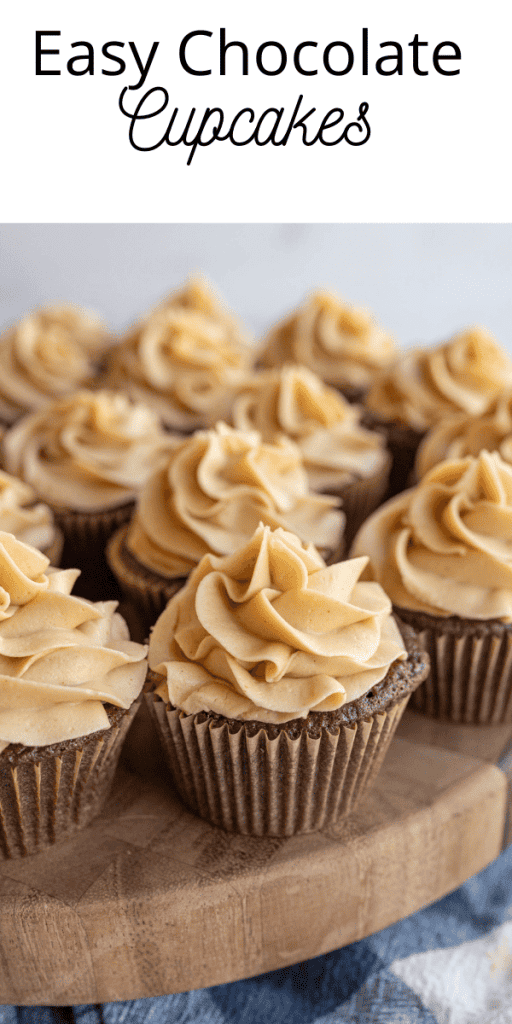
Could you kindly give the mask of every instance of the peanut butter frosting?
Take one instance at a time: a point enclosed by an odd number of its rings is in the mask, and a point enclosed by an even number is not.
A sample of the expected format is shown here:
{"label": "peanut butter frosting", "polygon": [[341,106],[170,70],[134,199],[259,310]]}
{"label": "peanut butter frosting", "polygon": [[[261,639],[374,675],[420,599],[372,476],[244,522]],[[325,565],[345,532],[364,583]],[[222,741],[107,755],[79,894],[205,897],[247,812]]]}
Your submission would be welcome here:
{"label": "peanut butter frosting", "polygon": [[317,375],[306,367],[287,363],[283,368],[253,374],[236,397],[233,404],[232,421],[237,430],[259,430],[264,441],[274,441],[283,435],[292,439],[300,447],[311,488],[315,490],[337,489],[354,479],[372,476],[383,468],[387,459],[384,439],[377,432],[364,429],[360,424],[360,408],[347,402],[338,391],[324,384]]}
{"label": "peanut butter frosting", "polygon": [[264,342],[259,358],[260,365],[264,367],[275,367],[287,362],[296,362],[307,366],[321,377],[326,383],[339,386],[347,385],[358,388],[365,388],[369,386],[376,371],[386,367],[396,356],[395,344],[391,336],[378,325],[368,311],[347,304],[328,290],[316,290],[299,309],[276,325]]}
{"label": "peanut butter frosting", "polygon": [[80,570],[58,570],[50,568],[48,559],[39,551],[17,540],[12,534],[0,532],[0,752],[12,743],[34,746],[42,746],[86,735],[110,726],[104,703],[128,709],[141,691],[146,674],[145,647],[130,641],[126,623],[116,611],[117,601],[92,602],[71,595],[71,590]]}
{"label": "peanut butter frosting", "polygon": [[431,349],[419,348],[406,353],[387,371],[378,376],[366,398],[366,407],[382,420],[401,422],[423,433],[445,417],[458,413],[464,413],[469,416],[479,416],[486,412],[504,389],[512,385],[512,361],[500,347],[489,331],[482,327],[476,326],[462,331],[446,343]]}
{"label": "peanut butter frosting", "polygon": [[154,407],[170,429],[185,431],[212,424],[227,413],[234,388],[238,386],[249,363],[249,349],[243,329],[203,281],[194,279],[182,290],[169,298],[144,318],[128,337],[111,351],[107,381]]}
{"label": "peanut butter frosting", "polygon": [[50,547],[55,537],[55,529],[52,512],[48,506],[40,502],[36,503],[36,494],[31,486],[5,472],[0,470],[0,531],[12,534],[18,539],[41,550]]}
{"label": "peanut butter frosting", "polygon": [[450,417],[439,423],[429,431],[418,449],[415,466],[418,479],[440,462],[447,459],[463,458],[469,455],[477,456],[482,449],[499,452],[506,463],[512,464],[512,392],[508,392],[499,398],[486,415],[476,418],[463,414]]}
{"label": "peanut butter frosting", "polygon": [[251,536],[260,521],[274,528],[280,526],[293,530],[303,539],[332,554],[339,549],[345,517],[338,509],[338,498],[310,494],[299,448],[290,440],[281,437],[275,444],[264,443],[257,432],[245,433],[219,423],[212,430],[197,432],[174,447],[165,466],[152,476],[142,491],[127,535],[126,546],[141,564],[167,578],[186,576],[207,552],[223,555],[231,554]]}
{"label": "peanut butter frosting", "polygon": [[23,318],[0,337],[0,416],[9,424],[25,412],[39,409],[49,402],[67,394],[92,381],[106,339],[104,325],[94,313],[75,306],[65,304],[41,308]]}
{"label": "peanut butter frosting", "polygon": [[184,587],[170,601],[152,631],[149,650],[149,666],[166,677],[156,692],[166,701],[190,714],[209,710],[229,718],[279,723],[306,717],[310,712],[331,711],[362,695],[384,678],[391,664],[407,657],[402,639],[391,613],[391,603],[379,584],[358,581],[368,559],[358,558],[327,567],[313,546],[304,547],[293,533],[260,525],[250,540],[230,557],[205,555]]}
{"label": "peanut butter frosting", "polygon": [[37,494],[58,510],[67,508],[86,512],[114,508],[133,500],[152,472],[162,463],[175,442],[164,430],[155,411],[140,403],[132,402],[126,395],[105,390],[93,392],[83,390],[23,419],[6,433],[3,440],[6,468],[32,485]]}
{"label": "peanut butter frosting", "polygon": [[426,474],[417,486],[390,500],[365,521],[355,539],[351,553],[354,557],[369,555],[368,577],[379,582],[396,606],[437,616],[455,616],[472,619],[498,619],[512,623],[512,467],[503,461],[497,452],[490,453],[484,450],[477,457],[445,461]]}

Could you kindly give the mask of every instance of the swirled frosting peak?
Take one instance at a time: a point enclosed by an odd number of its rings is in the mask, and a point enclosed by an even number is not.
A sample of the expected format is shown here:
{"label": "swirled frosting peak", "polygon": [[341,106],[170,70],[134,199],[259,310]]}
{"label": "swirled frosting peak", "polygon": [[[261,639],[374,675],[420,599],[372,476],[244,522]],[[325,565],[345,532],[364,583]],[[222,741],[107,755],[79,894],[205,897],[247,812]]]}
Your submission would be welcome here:
{"label": "swirled frosting peak", "polygon": [[486,412],[502,391],[512,384],[512,361],[500,347],[489,331],[482,327],[475,326],[462,331],[446,343],[431,349],[416,349],[407,353],[397,361],[391,369],[378,377],[366,398],[366,406],[384,421],[397,420],[422,433],[447,416],[462,412],[470,416],[479,416]]}
{"label": "swirled frosting peak", "polygon": [[58,305],[39,309],[23,318],[0,338],[0,414],[9,422],[13,422],[23,412],[35,410],[91,381],[95,372],[95,366],[105,342],[104,325],[93,313],[72,305]]}
{"label": "swirled frosting peak", "polygon": [[265,367],[279,366],[286,362],[293,361],[307,366],[315,372],[327,383],[339,386],[347,385],[357,388],[368,388],[376,370],[387,366],[395,356],[395,345],[390,335],[377,325],[372,315],[365,310],[348,305],[331,292],[318,289],[298,310],[276,325],[265,341],[259,359],[261,365]]}
{"label": "swirled frosting peak", "polygon": [[260,524],[251,539],[231,556],[222,558],[208,555],[203,558],[182,590],[173,597],[152,630],[149,653],[150,667],[166,676],[157,693],[185,712],[213,711],[229,718],[279,723],[306,716],[312,711],[332,711],[363,694],[384,678],[392,662],[407,657],[401,636],[391,615],[391,603],[378,584],[358,581],[368,559],[359,558],[327,567],[313,546],[303,547],[296,536],[281,529],[273,530]]}
{"label": "swirled frosting peak", "polygon": [[237,395],[233,404],[232,421],[237,429],[258,430],[265,441],[275,441],[282,435],[292,438],[300,448],[311,487],[315,490],[337,489],[346,482],[372,475],[381,470],[386,460],[385,444],[380,434],[364,429],[360,422],[360,408],[347,402],[339,392],[323,383],[318,376],[306,367],[295,364],[287,364],[280,368],[253,374]]}
{"label": "swirled frosting peak", "polygon": [[83,390],[24,418],[6,433],[3,440],[6,464],[9,471],[22,477],[55,509],[68,508],[90,511],[112,508],[133,500],[151,473],[161,464],[174,442],[162,427],[155,412],[141,403],[133,403],[126,395],[105,390],[93,392]]}
{"label": "swirled frosting peak", "polygon": [[0,752],[11,743],[40,746],[78,737],[109,727],[108,716],[103,705],[107,703],[127,709],[142,689],[146,671],[145,646],[130,642],[124,621],[116,612],[117,601],[93,602],[70,595],[79,570],[54,570],[41,552],[19,541],[11,534],[0,532]]}
{"label": "swirled frosting peak", "polygon": [[142,490],[126,541],[128,549],[143,565],[165,577],[188,575],[191,570],[208,551],[223,555],[231,554],[251,536],[260,521],[273,527],[282,526],[293,530],[304,540],[332,553],[339,549],[344,521],[337,499],[310,493],[299,449],[292,441],[282,437],[276,444],[264,443],[257,432],[245,433],[219,423],[213,430],[197,432],[173,450],[165,466],[154,474]]}
{"label": "swirled frosting peak", "polygon": [[444,419],[431,429],[423,440],[418,450],[415,465],[416,474],[419,478],[440,462],[446,459],[463,458],[469,455],[476,457],[483,448],[489,451],[497,450],[506,463],[512,464],[512,391],[508,391],[498,398],[491,409],[481,417],[475,417],[462,413]]}
{"label": "swirled frosting peak", "polygon": [[226,413],[234,389],[241,381],[249,360],[249,348],[245,343],[245,336],[237,323],[202,281],[193,280],[188,286],[167,300],[146,317],[128,337],[111,351],[108,379],[116,387],[122,387],[135,397],[155,406],[166,425],[174,429],[186,431],[210,424]]}
{"label": "swirled frosting peak", "polygon": [[440,616],[456,615],[462,618],[479,619],[497,618],[512,623],[512,467],[504,462],[497,452],[489,453],[483,450],[478,457],[445,461],[426,474],[417,486],[390,500],[366,520],[355,539],[351,554],[370,556],[371,578],[379,581],[396,606]]}
{"label": "swirled frosting peak", "polygon": [[39,549],[49,548],[54,540],[55,532],[52,513],[49,507],[40,502],[36,504],[36,494],[31,486],[5,472],[0,470],[0,531],[14,534],[16,538]]}

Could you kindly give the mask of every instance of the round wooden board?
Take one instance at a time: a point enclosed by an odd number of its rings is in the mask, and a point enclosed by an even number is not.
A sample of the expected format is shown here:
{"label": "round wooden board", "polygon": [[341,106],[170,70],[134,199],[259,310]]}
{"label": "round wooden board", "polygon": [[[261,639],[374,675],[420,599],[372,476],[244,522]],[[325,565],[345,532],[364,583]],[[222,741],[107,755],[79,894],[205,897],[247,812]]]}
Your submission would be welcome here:
{"label": "round wooden board", "polygon": [[106,810],[89,829],[62,844],[32,858],[3,862],[0,867],[0,1002],[16,1004],[78,1004],[147,997],[226,982],[292,964],[338,948],[395,922],[447,893],[493,860],[510,840],[508,819],[511,727],[461,727],[439,724],[407,711],[373,790],[350,820],[323,833],[287,839],[260,839],[229,835],[188,813],[173,792],[165,768],[151,744],[148,721],[138,721]]}

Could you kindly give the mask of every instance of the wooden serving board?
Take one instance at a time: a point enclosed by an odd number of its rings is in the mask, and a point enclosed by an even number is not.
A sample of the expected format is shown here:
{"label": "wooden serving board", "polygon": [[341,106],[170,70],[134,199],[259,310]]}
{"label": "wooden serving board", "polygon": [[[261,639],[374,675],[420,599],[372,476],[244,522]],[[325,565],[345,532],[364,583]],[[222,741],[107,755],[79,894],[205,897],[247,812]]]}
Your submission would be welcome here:
{"label": "wooden serving board", "polygon": [[150,741],[148,720],[138,720],[104,814],[82,834],[34,857],[0,863],[0,1002],[17,1004],[80,1004],[152,996],[207,986],[250,976],[307,959],[357,940],[408,915],[451,890],[492,861],[512,839],[509,823],[509,777],[511,773],[512,727],[471,727],[443,725],[407,711],[375,787],[349,821],[323,833],[286,839],[241,837],[227,834],[190,814],[175,796],[162,761]]}

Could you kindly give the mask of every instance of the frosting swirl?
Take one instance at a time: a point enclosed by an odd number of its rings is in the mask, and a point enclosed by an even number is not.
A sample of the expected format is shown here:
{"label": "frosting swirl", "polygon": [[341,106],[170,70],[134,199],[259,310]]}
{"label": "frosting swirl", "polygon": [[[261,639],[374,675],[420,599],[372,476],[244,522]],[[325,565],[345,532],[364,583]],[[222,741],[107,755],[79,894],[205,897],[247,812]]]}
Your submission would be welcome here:
{"label": "frosting swirl", "polygon": [[105,339],[104,324],[92,313],[72,305],[59,305],[40,309],[23,318],[0,338],[0,415],[8,422],[13,422],[24,412],[39,409],[49,402],[73,391],[78,387],[92,381]]}
{"label": "frosting swirl", "polygon": [[263,443],[258,433],[237,431],[219,422],[213,430],[198,432],[186,439],[173,450],[165,466],[152,476],[142,491],[127,535],[126,546],[139,562],[164,577],[186,576],[208,551],[223,555],[231,554],[251,536],[260,521],[274,528],[280,526],[294,530],[302,539],[332,553],[339,549],[344,519],[336,498],[310,494],[299,448],[285,437],[274,444]]}
{"label": "frosting swirl", "polygon": [[238,385],[249,362],[249,352],[242,329],[203,282],[194,280],[185,289],[172,296],[148,315],[125,340],[111,351],[107,380],[117,387],[121,387],[134,397],[153,406],[169,428],[185,431],[210,424],[227,413],[234,388]]}
{"label": "frosting swirl", "polygon": [[473,619],[498,619],[512,623],[512,467],[504,462],[497,452],[482,451],[478,457],[443,462],[424,476],[418,486],[391,499],[366,520],[356,537],[350,554],[370,556],[371,577],[380,583],[396,606],[437,616],[456,616]]}
{"label": "frosting swirl", "polygon": [[311,489],[321,491],[339,487],[355,479],[372,476],[383,468],[387,459],[384,438],[376,432],[364,429],[360,423],[360,411],[358,407],[347,402],[338,391],[323,384],[319,377],[306,367],[288,363],[281,368],[253,375],[240,391],[233,404],[232,421],[237,429],[259,431],[264,441],[275,441],[282,435],[290,438],[300,447]]}
{"label": "frosting swirl", "polygon": [[36,495],[31,486],[5,472],[0,470],[0,532],[6,532],[12,534],[18,539],[41,550],[50,547],[55,537],[55,530],[52,513],[48,506],[42,503],[36,503]]}
{"label": "frosting swirl", "polygon": [[149,476],[164,459],[175,442],[163,429],[155,412],[141,403],[133,403],[124,394],[107,391],[92,392],[83,390],[24,418],[6,433],[3,440],[6,468],[32,485],[37,493],[55,509],[70,508],[81,511],[103,510],[116,507],[133,500]]}
{"label": "frosting swirl", "polygon": [[103,705],[107,703],[127,709],[141,691],[146,673],[145,647],[130,641],[125,621],[116,613],[117,601],[91,602],[69,594],[80,571],[51,569],[47,558],[34,548],[19,541],[11,534],[0,532],[0,752],[12,743],[40,746],[78,737],[109,727],[108,716]]}
{"label": "frosting swirl", "polygon": [[395,356],[395,346],[392,337],[378,326],[370,313],[363,309],[346,304],[335,295],[325,290],[316,290],[300,308],[275,326],[264,342],[259,361],[263,367],[275,367],[291,361],[305,365],[316,373],[327,383],[339,386],[368,387],[376,371],[388,365]]}
{"label": "frosting swirl", "polygon": [[204,556],[185,586],[170,601],[152,631],[149,650],[149,666],[167,677],[157,690],[161,698],[190,714],[209,710],[230,718],[278,723],[308,716],[310,711],[331,711],[362,695],[384,678],[392,662],[407,657],[400,633],[391,615],[391,603],[378,584],[358,582],[367,559],[355,559],[327,567],[313,546],[303,547],[296,536],[281,529],[273,531],[261,524],[251,539],[230,557]]}
{"label": "frosting swirl", "polygon": [[431,349],[416,349],[405,354],[390,369],[379,376],[367,395],[365,403],[369,410],[385,421],[399,421],[420,432],[424,432],[445,417],[462,411],[469,416],[479,416],[486,412],[502,390],[512,384],[512,361],[485,328],[476,326],[464,330],[442,345]]}
{"label": "frosting swirl", "polygon": [[419,478],[440,462],[447,459],[463,458],[469,455],[476,457],[483,448],[489,451],[498,451],[506,463],[512,464],[512,392],[508,392],[499,398],[486,415],[476,418],[463,414],[450,417],[434,426],[422,441],[416,456],[415,471]]}

